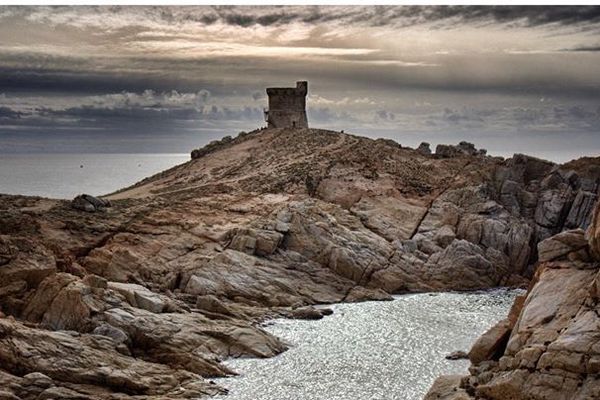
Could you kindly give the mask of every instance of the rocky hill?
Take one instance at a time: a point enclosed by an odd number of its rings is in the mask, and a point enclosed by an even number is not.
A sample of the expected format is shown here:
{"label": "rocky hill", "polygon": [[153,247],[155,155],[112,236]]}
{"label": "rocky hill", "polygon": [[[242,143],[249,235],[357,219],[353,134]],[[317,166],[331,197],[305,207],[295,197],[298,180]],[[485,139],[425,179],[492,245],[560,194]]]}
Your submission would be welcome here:
{"label": "rocky hill", "polygon": [[230,356],[270,357],[286,349],[282,343],[259,328],[257,322],[278,314],[296,318],[320,318],[322,312],[309,307],[313,304],[390,298],[390,294],[420,291],[465,290],[507,285],[522,286],[541,278],[538,260],[547,262],[549,248],[537,245],[567,229],[588,229],[600,187],[599,159],[582,159],[562,166],[520,154],[508,160],[490,157],[466,144],[440,147],[432,156],[425,145],[414,151],[389,140],[376,140],[329,131],[268,129],[228,137],[192,152],[192,160],[107,197],[112,207],[73,205],[93,212],[82,211],[66,201],[18,196],[0,195],[0,399],[65,399],[191,398],[223,391],[208,379],[232,373],[219,362]]}

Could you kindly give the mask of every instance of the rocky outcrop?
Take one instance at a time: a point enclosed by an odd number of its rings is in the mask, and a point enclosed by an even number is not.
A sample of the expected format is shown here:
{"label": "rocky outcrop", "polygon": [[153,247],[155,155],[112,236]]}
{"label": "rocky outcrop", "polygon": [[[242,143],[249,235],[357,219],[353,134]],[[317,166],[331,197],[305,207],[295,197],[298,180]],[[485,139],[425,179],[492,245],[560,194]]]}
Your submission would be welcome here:
{"label": "rocky outcrop", "polygon": [[600,398],[600,350],[597,345],[600,338],[600,285],[600,258],[598,254],[598,206],[586,239],[582,229],[562,232],[539,243],[539,265],[527,295],[516,300],[509,318],[500,322],[483,335],[474,345],[469,354],[471,362],[470,375],[459,378],[455,376],[437,379],[426,398],[431,399],[593,399]]}
{"label": "rocky outcrop", "polygon": [[436,147],[435,155],[439,157],[446,158],[464,156],[484,156],[487,154],[487,150],[483,149],[476,149],[474,144],[464,141],[462,141],[457,145],[438,144]]}
{"label": "rocky outcrop", "polygon": [[523,155],[516,155],[496,172],[495,184],[500,192],[500,203],[504,206],[513,214],[525,218],[534,230],[535,243],[539,242],[566,229],[580,228],[585,229],[590,225],[593,209],[598,197],[598,184],[599,180],[595,170],[590,171],[581,168],[569,169],[568,164],[564,166],[555,165],[546,161]]}
{"label": "rocky outcrop", "polygon": [[[284,350],[286,346],[260,328],[262,320],[277,317],[320,319],[328,312],[315,304],[345,301],[389,300],[394,293],[478,289],[500,285],[525,286],[534,275],[536,262],[585,265],[592,263],[581,231],[592,221],[591,206],[599,192],[600,170],[587,167],[592,161],[561,166],[521,155],[505,160],[484,156],[467,142],[452,147],[457,153],[449,157],[409,149],[389,140],[375,140],[323,130],[288,130],[268,129],[228,138],[195,152],[192,160],[104,198],[112,204],[111,208],[80,198],[103,212],[82,212],[67,201],[0,195],[0,343],[0,386],[8,395],[27,400],[36,396],[74,398],[193,398],[220,390],[207,379],[234,373],[220,362],[229,357],[270,357]],[[475,360],[493,358],[505,347],[505,330],[499,329],[471,353]],[[506,329],[514,333],[515,320]]]}
{"label": "rocky outcrop", "polygon": [[0,319],[0,357],[3,369],[25,377],[12,379],[7,376],[9,384],[4,387],[16,398],[40,398],[31,395],[46,393],[52,387],[55,397],[59,390],[68,392],[67,398],[106,398],[109,393],[93,390],[94,385],[132,395],[143,395],[147,398],[179,398],[183,388],[191,396],[199,396],[218,393],[221,389],[204,381],[198,376],[183,370],[175,370],[163,365],[134,359],[116,351],[113,339],[104,336],[81,334],[75,332],[61,331],[55,332],[30,328],[16,321]]}
{"label": "rocky outcrop", "polygon": [[88,212],[92,212],[99,211],[111,206],[110,201],[96,197],[87,194],[83,194],[75,197],[71,202],[71,206],[76,209]]}
{"label": "rocky outcrop", "polygon": [[424,155],[431,155],[432,153],[430,146],[430,144],[426,142],[422,142],[417,148],[416,151],[421,154]]}
{"label": "rocky outcrop", "polygon": [[[228,135],[219,140],[212,141],[203,147],[201,148],[192,150],[191,154],[191,158],[194,159],[200,158],[217,150],[232,142],[234,139]],[[242,134],[241,137],[245,136],[245,134]]]}

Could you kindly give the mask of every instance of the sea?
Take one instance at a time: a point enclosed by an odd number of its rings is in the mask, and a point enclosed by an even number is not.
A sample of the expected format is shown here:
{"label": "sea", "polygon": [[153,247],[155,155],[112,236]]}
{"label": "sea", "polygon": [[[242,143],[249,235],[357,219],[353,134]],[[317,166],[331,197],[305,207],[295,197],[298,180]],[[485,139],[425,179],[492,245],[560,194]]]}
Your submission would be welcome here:
{"label": "sea", "polygon": [[110,193],[133,184],[142,179],[189,160],[190,154],[0,154],[0,194],[15,194],[37,196],[62,199],[71,199],[79,194],[85,193],[97,196]]}
{"label": "sea", "polygon": [[235,377],[216,379],[217,383],[230,391],[222,400],[393,400],[421,400],[437,376],[444,374],[468,374],[469,360],[447,360],[445,356],[456,350],[468,351],[479,336],[501,319],[506,317],[513,301],[519,290],[495,289],[488,291],[461,293],[430,293],[396,296],[394,301],[338,304],[333,306],[334,313],[321,320],[309,321],[279,319],[270,322],[263,328],[288,343],[290,349],[275,357],[267,359],[243,358],[229,360],[226,365],[239,374]]}

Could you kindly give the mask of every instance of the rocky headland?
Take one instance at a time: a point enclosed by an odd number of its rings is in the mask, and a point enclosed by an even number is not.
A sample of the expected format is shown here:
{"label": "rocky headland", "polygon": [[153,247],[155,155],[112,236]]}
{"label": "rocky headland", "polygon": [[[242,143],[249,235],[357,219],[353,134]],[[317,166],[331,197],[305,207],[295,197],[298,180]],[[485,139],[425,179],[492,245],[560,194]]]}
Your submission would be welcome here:
{"label": "rocky headland", "polygon": [[488,156],[468,143],[439,147],[433,155],[425,143],[414,150],[385,139],[378,140],[316,129],[266,129],[229,137],[192,152],[192,160],[101,199],[79,196],[74,202],[32,197],[0,195],[0,399],[172,399],[195,398],[225,391],[209,379],[233,373],[220,362],[230,356],[270,357],[285,350],[284,344],[260,328],[259,323],[270,317],[321,318],[326,311],[310,307],[314,304],[389,299],[392,293],[482,289],[500,286],[529,286],[528,296],[518,299],[510,315],[479,340],[469,354],[473,365],[469,376],[439,378],[429,398],[571,399],[566,393],[578,393],[582,399],[598,397],[599,339],[597,258],[600,254],[600,217],[593,212],[600,189],[600,158],[585,158],[561,165],[519,154],[507,160]]}

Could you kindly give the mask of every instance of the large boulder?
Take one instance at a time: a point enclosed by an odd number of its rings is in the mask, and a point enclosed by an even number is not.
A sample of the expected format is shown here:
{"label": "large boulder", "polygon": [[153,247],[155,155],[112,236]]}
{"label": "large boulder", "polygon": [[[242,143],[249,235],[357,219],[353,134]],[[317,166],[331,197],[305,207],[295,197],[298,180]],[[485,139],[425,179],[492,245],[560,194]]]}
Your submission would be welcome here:
{"label": "large boulder", "polygon": [[579,256],[584,260],[588,260],[587,251],[588,243],[584,236],[584,231],[580,229],[565,231],[544,240],[538,244],[538,258],[540,262],[545,262],[554,260],[566,256],[570,254],[580,252]]}
{"label": "large boulder", "polygon": [[111,206],[111,202],[108,200],[96,197],[86,194],[82,194],[75,197],[71,202],[71,206],[72,208],[88,212],[93,212],[98,211]]}
{"label": "large boulder", "polygon": [[21,313],[27,302],[27,296],[30,290],[35,288],[47,277],[55,273],[57,269],[54,254],[38,242],[28,238],[0,235],[0,311],[15,316]]}
{"label": "large boulder", "polygon": [[444,375],[437,378],[432,385],[432,386],[425,396],[423,400],[468,400],[472,399],[464,389],[460,388],[460,386],[463,376],[459,375]]}
{"label": "large boulder", "polygon": [[481,336],[477,340],[472,347],[468,354],[469,360],[475,365],[487,360],[498,360],[502,354],[503,354],[511,332],[512,327],[509,321],[505,319],[500,321],[490,328]]}
{"label": "large boulder", "polygon": [[122,295],[131,306],[143,309],[155,313],[160,313],[169,310],[173,310],[175,307],[170,299],[167,297],[154,292],[138,284],[114,282],[109,282],[107,287]]}
{"label": "large boulder", "polygon": [[274,230],[258,229],[241,229],[235,231],[228,247],[232,249],[244,252],[251,255],[266,256],[273,254],[283,239],[283,234]]}
{"label": "large boulder", "polygon": [[417,147],[416,151],[421,154],[424,155],[431,155],[432,153],[430,146],[430,144],[426,142],[421,142],[419,146]]}
{"label": "large boulder", "polygon": [[46,277],[56,271],[56,263],[54,254],[38,242],[28,238],[0,235],[0,286],[1,286],[17,281],[25,281],[31,287],[35,287]]}
{"label": "large boulder", "polygon": [[85,284],[77,277],[67,273],[57,273],[46,278],[40,285],[23,312],[23,318],[32,322],[40,322],[45,326],[55,330],[69,330],[84,331],[89,330],[92,326],[91,316],[102,311],[104,306],[98,295],[94,294],[91,288]]}

